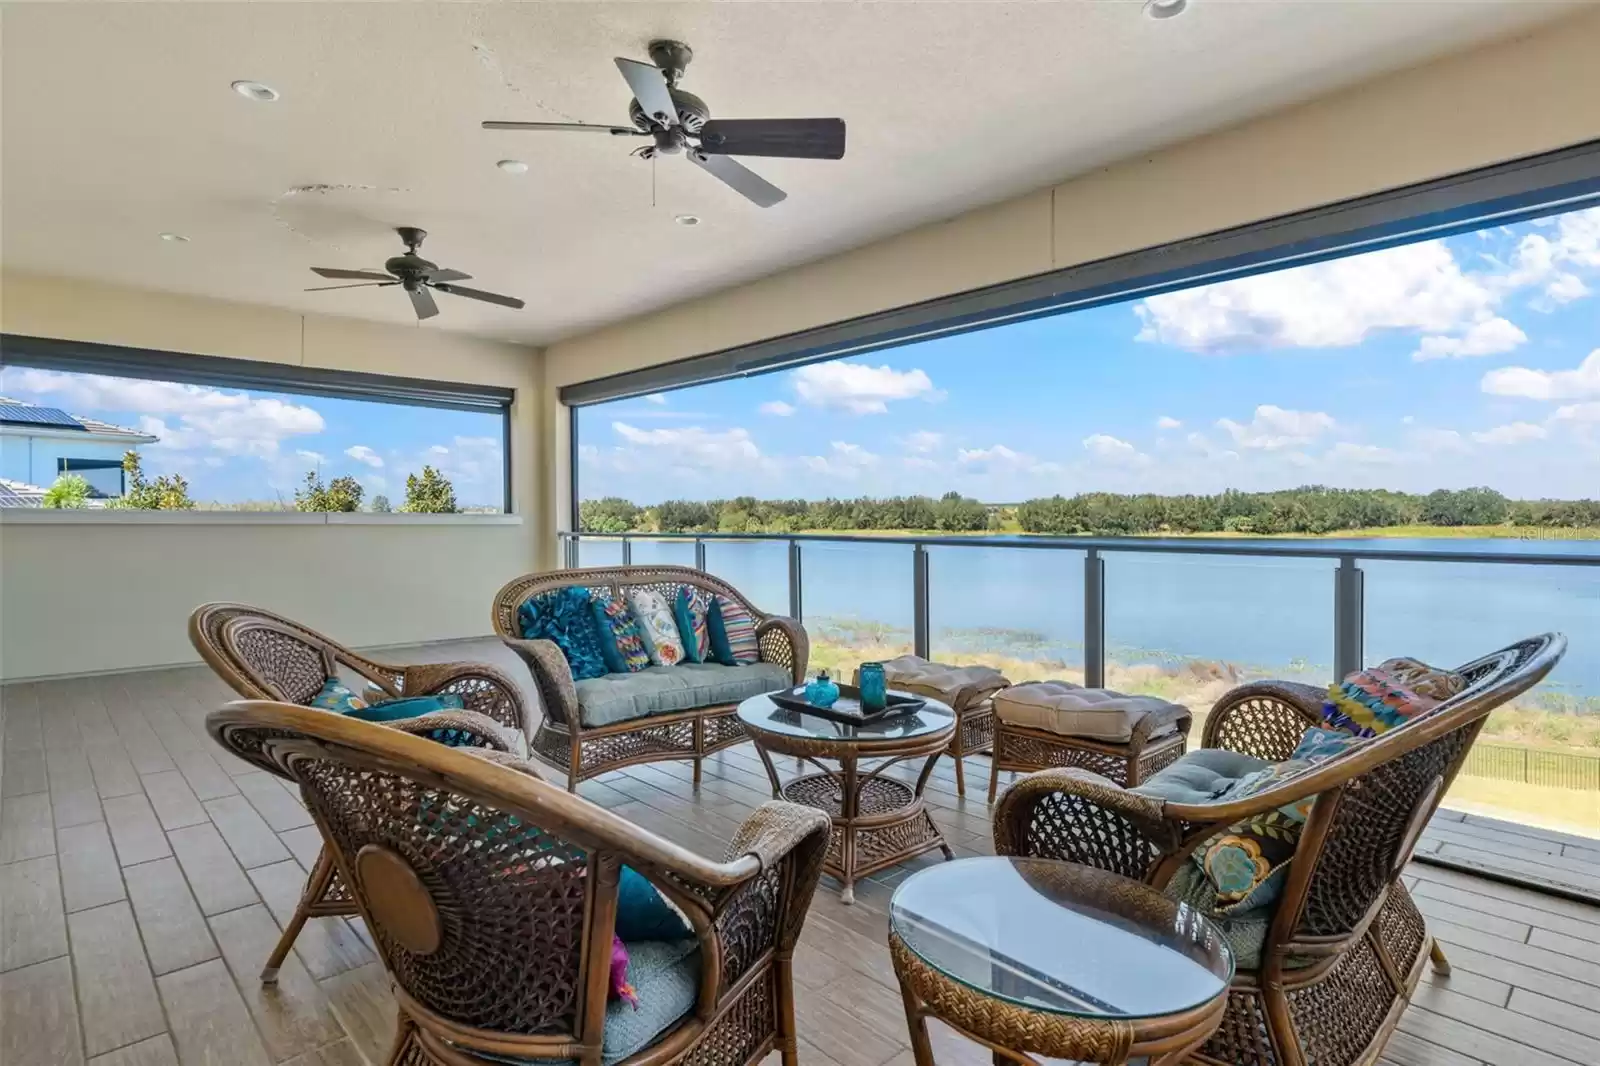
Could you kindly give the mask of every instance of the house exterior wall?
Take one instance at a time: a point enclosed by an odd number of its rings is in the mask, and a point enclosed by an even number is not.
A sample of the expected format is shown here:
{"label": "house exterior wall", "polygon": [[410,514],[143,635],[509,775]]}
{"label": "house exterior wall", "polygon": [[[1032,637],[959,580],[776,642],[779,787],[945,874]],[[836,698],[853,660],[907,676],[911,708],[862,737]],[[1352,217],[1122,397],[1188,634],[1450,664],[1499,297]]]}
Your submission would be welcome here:
{"label": "house exterior wall", "polygon": [[[0,477],[48,488],[57,479],[61,459],[67,459],[70,470],[73,460],[86,460],[120,462],[130,446],[124,442],[85,432],[56,434],[52,435],[13,432],[21,427],[7,427],[0,431]],[[123,482],[120,467],[76,470],[98,491],[108,496],[121,495]]]}

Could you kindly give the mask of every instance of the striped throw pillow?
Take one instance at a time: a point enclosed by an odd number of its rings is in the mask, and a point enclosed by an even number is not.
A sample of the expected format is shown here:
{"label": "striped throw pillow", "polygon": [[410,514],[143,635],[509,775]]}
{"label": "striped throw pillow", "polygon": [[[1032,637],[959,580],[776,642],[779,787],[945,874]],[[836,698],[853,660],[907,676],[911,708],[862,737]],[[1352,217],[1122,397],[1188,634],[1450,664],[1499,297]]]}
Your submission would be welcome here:
{"label": "striped throw pillow", "polygon": [[752,616],[745,606],[726,597],[718,595],[714,597],[708,620],[715,659],[726,665],[750,664],[759,661],[759,648]]}

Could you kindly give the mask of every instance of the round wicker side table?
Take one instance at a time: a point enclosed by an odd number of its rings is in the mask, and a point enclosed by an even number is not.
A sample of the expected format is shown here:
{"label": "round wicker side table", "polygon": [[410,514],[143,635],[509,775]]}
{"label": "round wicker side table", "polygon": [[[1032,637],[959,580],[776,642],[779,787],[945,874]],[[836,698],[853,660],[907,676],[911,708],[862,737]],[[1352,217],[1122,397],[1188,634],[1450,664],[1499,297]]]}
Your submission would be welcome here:
{"label": "round wicker side table", "polygon": [[[933,768],[950,743],[956,729],[956,716],[946,705],[930,698],[918,713],[859,726],[844,724],[825,717],[786,710],[764,695],[742,701],[737,716],[755,745],[771,782],[774,797],[819,809],[830,815],[834,828],[823,871],[843,882],[842,901],[854,902],[854,882],[872,873],[938,848],[950,859],[953,855],[926,808],[923,793]],[[793,756],[816,767],[818,771],[783,783],[772,760],[772,754]],[[919,758],[926,760],[914,784],[884,774],[901,761]],[[875,765],[861,766],[861,760],[879,760]],[[838,770],[825,765],[824,761],[838,763]]]}
{"label": "round wicker side table", "polygon": [[965,859],[917,872],[900,884],[891,902],[889,947],[903,995],[916,1066],[934,1066],[925,1019],[934,1016],[994,1052],[995,1060],[1037,1066],[1036,1056],[1115,1066],[1131,1063],[1175,1066],[1210,1037],[1223,1018],[1235,964],[1222,934],[1208,919],[1141,884],[1110,873],[1053,860],[985,857]]}

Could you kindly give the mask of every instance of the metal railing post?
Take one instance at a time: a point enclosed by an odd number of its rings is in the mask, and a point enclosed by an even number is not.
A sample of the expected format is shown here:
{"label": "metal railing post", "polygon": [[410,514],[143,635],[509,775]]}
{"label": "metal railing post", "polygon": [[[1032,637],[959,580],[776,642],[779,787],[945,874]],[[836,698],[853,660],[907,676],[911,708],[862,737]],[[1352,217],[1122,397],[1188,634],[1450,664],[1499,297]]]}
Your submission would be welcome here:
{"label": "metal railing post", "polygon": [[631,542],[629,537],[623,536],[621,539],[621,565],[626,566],[631,565],[632,552],[631,549]]}
{"label": "metal railing post", "polygon": [[1335,571],[1334,620],[1334,672],[1336,677],[1343,677],[1362,668],[1364,661],[1364,573],[1355,556],[1341,555]]}
{"label": "metal railing post", "polygon": [[570,569],[578,567],[579,563],[579,539],[577,534],[570,534],[563,537],[564,567]]}
{"label": "metal railing post", "polygon": [[697,537],[694,542],[695,560],[694,564],[695,568],[703,572],[706,571],[706,545],[703,539]]}
{"label": "metal railing post", "polygon": [[798,621],[802,619],[802,564],[801,545],[791,538],[788,543],[789,616]]}
{"label": "metal railing post", "polygon": [[1085,558],[1083,634],[1085,686],[1089,688],[1103,688],[1105,684],[1105,599],[1104,560],[1097,549],[1087,549]]}
{"label": "metal railing post", "polygon": [[913,650],[915,655],[925,659],[930,657],[930,562],[928,550],[920,543],[913,546]]}

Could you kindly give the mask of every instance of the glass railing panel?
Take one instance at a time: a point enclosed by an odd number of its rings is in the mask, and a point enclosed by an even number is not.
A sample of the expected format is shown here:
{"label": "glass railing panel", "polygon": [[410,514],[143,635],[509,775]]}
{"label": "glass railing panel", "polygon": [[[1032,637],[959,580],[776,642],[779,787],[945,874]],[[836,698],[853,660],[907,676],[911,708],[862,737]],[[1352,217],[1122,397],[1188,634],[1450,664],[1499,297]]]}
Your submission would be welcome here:
{"label": "glass railing panel", "polygon": [[593,539],[581,537],[578,540],[578,566],[583,567],[605,567],[621,565],[623,560],[622,543],[617,539]]}
{"label": "glass railing panel", "polygon": [[803,620],[811,642],[811,672],[824,668],[848,682],[859,662],[888,659],[912,651],[913,595],[912,550],[909,545],[896,544],[808,542],[802,545]]}
{"label": "glass railing panel", "polygon": [[1083,683],[1083,551],[987,547],[933,547],[929,551],[929,637],[931,659],[961,665],[986,665],[996,668],[1014,682],[1057,679]]}
{"label": "glass railing panel", "polygon": [[629,537],[630,565],[676,565],[693,567],[695,563],[695,549],[693,540],[656,539]]}
{"label": "glass railing panel", "polygon": [[1277,679],[1325,685],[1331,676],[1334,639],[1334,560],[1107,552],[1105,558],[1106,687],[1126,692],[1150,694],[1188,706],[1195,713],[1193,736],[1197,739],[1211,705],[1228,690],[1250,680]]}
{"label": "glass railing panel", "polygon": [[[1444,801],[1445,808],[1548,830],[1600,838],[1600,603],[1600,567],[1546,565],[1427,563],[1364,561],[1365,659],[1370,665],[1395,656],[1414,657],[1441,668],[1461,665],[1522,638],[1554,630],[1569,637],[1568,652],[1542,684],[1492,713]],[[1479,859],[1492,866],[1511,865],[1542,880],[1559,880],[1565,866],[1559,854],[1542,861],[1518,851],[1515,862],[1474,847],[1465,836],[1440,843],[1442,858]],[[1594,541],[1541,541],[1540,551],[1596,550]]]}
{"label": "glass railing panel", "polygon": [[735,588],[760,610],[769,614],[787,615],[790,609],[788,582],[788,545],[786,541],[748,540],[707,540],[705,544],[706,570]]}

